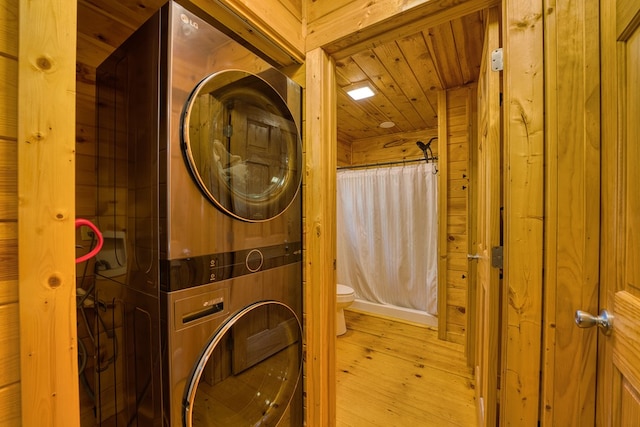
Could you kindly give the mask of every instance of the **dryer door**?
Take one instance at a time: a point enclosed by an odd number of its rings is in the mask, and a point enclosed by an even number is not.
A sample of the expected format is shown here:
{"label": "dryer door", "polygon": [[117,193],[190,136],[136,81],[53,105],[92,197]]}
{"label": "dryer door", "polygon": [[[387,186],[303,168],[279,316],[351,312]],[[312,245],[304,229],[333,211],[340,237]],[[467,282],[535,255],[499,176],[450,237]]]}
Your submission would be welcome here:
{"label": "dryer door", "polygon": [[[252,222],[259,222],[271,219],[283,212],[295,198],[301,182],[302,151],[300,135],[294,117],[279,92],[261,77],[243,71],[227,70],[209,76],[199,83],[189,97],[184,111],[182,123],[182,135],[185,157],[192,175],[205,196],[220,209],[236,218]],[[281,76],[287,85],[286,76]]]}
{"label": "dryer door", "polygon": [[184,425],[194,427],[275,426],[286,416],[290,415],[290,403],[297,389],[302,369],[302,333],[299,319],[287,305],[273,301],[254,303],[242,310],[221,326],[204,349],[188,380],[184,398],[183,413]]}

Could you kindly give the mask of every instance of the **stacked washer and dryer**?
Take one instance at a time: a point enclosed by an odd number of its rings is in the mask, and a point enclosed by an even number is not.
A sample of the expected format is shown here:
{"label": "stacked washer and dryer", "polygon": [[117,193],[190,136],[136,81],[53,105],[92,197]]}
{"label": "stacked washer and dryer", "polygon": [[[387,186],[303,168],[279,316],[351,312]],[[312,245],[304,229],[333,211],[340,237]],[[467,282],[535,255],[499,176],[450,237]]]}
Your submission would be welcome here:
{"label": "stacked washer and dryer", "polygon": [[109,301],[123,309],[114,319],[114,336],[120,336],[111,390],[114,398],[107,398],[117,426],[301,426],[303,422],[302,381],[302,239],[300,186],[302,173],[301,120],[301,88],[231,36],[221,26],[188,3],[171,1],[150,19],[97,69],[98,223],[107,236],[119,236],[119,242],[104,247],[98,261],[95,301]]}

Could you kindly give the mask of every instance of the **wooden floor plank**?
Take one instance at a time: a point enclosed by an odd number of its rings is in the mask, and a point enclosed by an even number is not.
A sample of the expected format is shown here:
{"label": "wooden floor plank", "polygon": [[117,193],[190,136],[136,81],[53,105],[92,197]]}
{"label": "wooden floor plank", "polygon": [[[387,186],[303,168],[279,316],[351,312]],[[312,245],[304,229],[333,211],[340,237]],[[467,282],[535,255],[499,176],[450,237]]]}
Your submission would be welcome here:
{"label": "wooden floor plank", "polygon": [[[409,340],[399,341],[392,336],[388,335],[384,337],[376,337],[363,333],[359,333],[343,338],[349,338],[349,344],[358,346],[364,349],[376,349],[377,351],[399,359],[427,366],[431,368],[441,370],[455,374],[459,374],[461,366],[465,364],[464,354],[458,351],[453,352],[450,350],[439,347],[437,343],[426,343],[420,342],[423,337],[417,336]],[[471,369],[466,370],[471,375]]]}
{"label": "wooden floor plank", "polygon": [[371,316],[346,310],[345,315],[348,331],[337,339],[337,427],[383,426],[454,426],[474,427],[476,423],[475,393],[472,372],[466,365],[462,346],[437,339],[437,331],[424,327]]}

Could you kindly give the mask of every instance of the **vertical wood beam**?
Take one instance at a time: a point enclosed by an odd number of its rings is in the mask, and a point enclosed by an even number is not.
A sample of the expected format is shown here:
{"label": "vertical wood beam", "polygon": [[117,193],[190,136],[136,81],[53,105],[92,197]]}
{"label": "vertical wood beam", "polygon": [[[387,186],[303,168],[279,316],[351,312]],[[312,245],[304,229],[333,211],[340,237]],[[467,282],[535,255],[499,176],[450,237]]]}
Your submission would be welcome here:
{"label": "vertical wood beam", "polygon": [[504,236],[505,271],[503,297],[503,352],[500,407],[500,425],[537,425],[539,413],[541,330],[543,283],[543,216],[544,92],[543,69],[543,1],[503,0],[504,79],[505,191]]}
{"label": "vertical wood beam", "polygon": [[[478,195],[478,167],[477,163],[479,139],[478,106],[478,95],[479,89],[477,85],[468,86],[467,113],[469,120],[468,153],[468,188],[466,216],[467,220],[467,239],[466,254],[477,254],[477,248],[476,231],[478,227],[477,199]],[[476,344],[477,332],[476,328],[477,304],[477,262],[469,262],[467,269],[466,325],[465,355],[467,359],[467,365],[471,368],[475,367]],[[489,22],[487,19],[487,27]]]}
{"label": "vertical wood beam", "polygon": [[[622,181],[622,174],[625,169],[621,167],[623,154],[618,116],[621,108],[618,92],[623,81],[618,61],[619,48],[617,44],[616,11],[617,1],[600,1],[600,60],[602,65],[600,71],[601,116],[601,175],[603,179],[601,185],[601,221],[600,270],[600,281],[599,306],[603,308],[611,307],[615,292],[618,288],[618,279],[621,260],[607,255],[620,253],[621,239],[617,232],[620,228],[621,201],[616,190]],[[615,416],[612,399],[610,394],[613,389],[614,370],[612,345],[605,340],[599,340],[597,357],[598,361],[596,408],[596,426],[615,425],[611,421]]]}
{"label": "vertical wood beam", "polygon": [[335,426],[335,399],[336,395],[335,352],[336,328],[335,324],[336,302],[336,175],[337,151],[335,69],[334,61],[320,48],[307,52],[306,73],[305,177],[303,189],[304,198],[305,274],[306,386],[306,425],[329,427]]}
{"label": "vertical wood beam", "polygon": [[19,290],[22,414],[22,424],[26,426],[60,426],[71,427],[79,425],[79,407],[75,291],[75,197],[74,193],[75,167],[75,113],[76,1],[60,0],[55,1],[35,0],[20,3],[19,18],[18,160],[19,168],[18,178]]}
{"label": "vertical wood beam", "polygon": [[437,265],[438,287],[437,291],[438,299],[438,339],[447,340],[447,288],[448,279],[447,275],[448,267],[448,258],[447,254],[448,242],[447,238],[448,214],[448,190],[448,138],[447,91],[439,91],[438,96],[438,199],[438,261]]}

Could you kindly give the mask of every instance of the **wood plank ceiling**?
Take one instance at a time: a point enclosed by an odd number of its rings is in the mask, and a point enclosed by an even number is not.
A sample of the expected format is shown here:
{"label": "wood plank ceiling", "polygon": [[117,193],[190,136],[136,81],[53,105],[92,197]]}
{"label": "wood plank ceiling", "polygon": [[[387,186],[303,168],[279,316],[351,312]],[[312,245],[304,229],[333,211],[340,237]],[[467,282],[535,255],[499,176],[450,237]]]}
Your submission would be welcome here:
{"label": "wood plank ceiling", "polygon": [[[437,92],[443,89],[456,87],[477,81],[483,44],[483,12],[477,12],[449,22],[388,43],[372,43],[371,47],[336,62],[338,91],[338,142],[349,144],[361,139],[428,129],[436,129],[437,125]],[[95,68],[118,46],[147,19],[164,4],[167,0],[78,0],[78,34],[77,57],[78,80],[90,83],[95,74]],[[352,101],[345,91],[368,81],[376,94],[372,97],[359,101]],[[396,125],[388,129],[378,126],[384,122],[392,122]]]}

